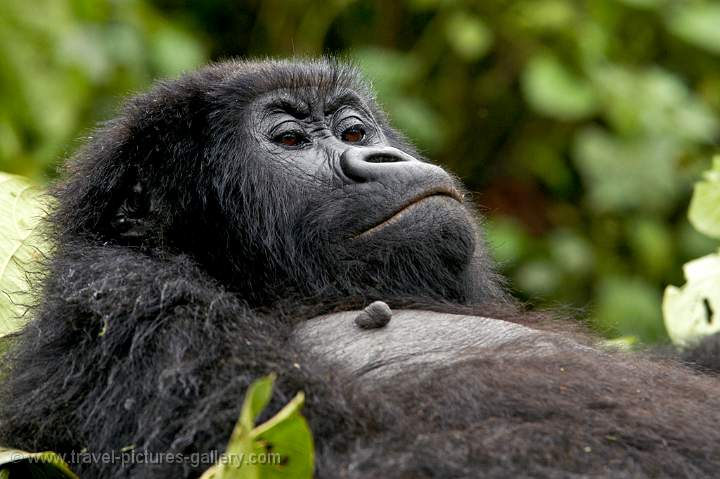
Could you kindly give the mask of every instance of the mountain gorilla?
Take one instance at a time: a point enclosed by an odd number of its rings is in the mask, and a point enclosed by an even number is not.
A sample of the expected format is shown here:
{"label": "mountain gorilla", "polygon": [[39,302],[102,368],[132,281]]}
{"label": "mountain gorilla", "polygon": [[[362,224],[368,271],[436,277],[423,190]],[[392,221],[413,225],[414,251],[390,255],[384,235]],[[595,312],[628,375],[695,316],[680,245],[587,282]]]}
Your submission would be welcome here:
{"label": "mountain gorilla", "polygon": [[[474,210],[454,177],[424,159],[391,127],[353,67],[327,61],[224,62],[158,85],[129,102],[118,118],[101,128],[69,165],[67,176],[52,189],[58,205],[46,224],[55,246],[31,321],[15,339],[0,374],[5,377],[0,398],[0,444],[30,450],[111,452],[123,448],[180,454],[224,450],[248,384],[270,371],[279,374],[275,410],[301,389],[307,396],[305,411],[316,441],[316,476],[325,478],[624,477],[717,477],[720,472],[720,382],[711,368],[720,369],[718,356],[694,356],[706,369],[690,368],[671,358],[609,351],[568,323],[521,311],[505,293],[486,253]],[[120,464],[98,462],[75,465],[84,478],[195,478],[207,467],[184,463]],[[354,321],[360,310],[379,299],[395,311],[388,324],[359,328]]]}

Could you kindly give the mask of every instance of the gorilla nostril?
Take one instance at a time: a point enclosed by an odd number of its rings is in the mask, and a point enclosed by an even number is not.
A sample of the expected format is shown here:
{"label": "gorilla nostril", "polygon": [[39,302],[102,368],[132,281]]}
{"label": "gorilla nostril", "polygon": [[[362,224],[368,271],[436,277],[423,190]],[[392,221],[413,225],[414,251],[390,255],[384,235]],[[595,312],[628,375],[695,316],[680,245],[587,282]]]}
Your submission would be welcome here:
{"label": "gorilla nostril", "polygon": [[397,156],[384,153],[374,154],[369,156],[365,158],[365,161],[371,163],[393,163],[397,162],[406,161],[406,160],[402,158]]}

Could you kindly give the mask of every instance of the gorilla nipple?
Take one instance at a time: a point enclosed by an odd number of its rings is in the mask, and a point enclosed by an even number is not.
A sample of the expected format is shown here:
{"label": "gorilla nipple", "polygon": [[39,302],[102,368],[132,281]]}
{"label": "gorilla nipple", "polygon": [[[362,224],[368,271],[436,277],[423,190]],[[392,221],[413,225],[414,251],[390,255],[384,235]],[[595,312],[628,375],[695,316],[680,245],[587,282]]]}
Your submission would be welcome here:
{"label": "gorilla nipple", "polygon": [[368,306],[359,314],[355,317],[355,324],[362,329],[376,329],[381,328],[387,325],[392,317],[392,311],[386,303],[382,301],[375,301]]}

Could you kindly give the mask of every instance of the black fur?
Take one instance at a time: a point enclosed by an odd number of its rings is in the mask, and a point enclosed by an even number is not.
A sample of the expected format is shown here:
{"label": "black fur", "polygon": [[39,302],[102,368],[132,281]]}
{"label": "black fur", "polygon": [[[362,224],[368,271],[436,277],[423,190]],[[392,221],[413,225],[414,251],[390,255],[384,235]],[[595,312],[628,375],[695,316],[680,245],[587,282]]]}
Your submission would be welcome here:
{"label": "black fur", "polygon": [[[439,364],[384,382],[353,381],[323,367],[322,358],[309,358],[288,342],[297,323],[331,311],[358,309],[379,298],[394,308],[422,304],[427,309],[495,317],[584,339],[564,323],[524,313],[504,294],[477,232],[437,225],[438,237],[413,235],[347,249],[335,241],[367,207],[367,199],[351,197],[333,182],[309,177],[307,183],[283,181],[291,167],[277,168],[255,145],[247,108],[257,96],[283,87],[310,101],[340,90],[357,91],[367,101],[389,144],[418,157],[410,145],[390,128],[354,69],[329,62],[231,62],[211,66],[175,81],[165,82],[130,101],[119,117],[100,129],[70,164],[66,178],[52,190],[60,205],[47,224],[55,246],[32,322],[16,338],[0,372],[0,444],[29,450],[110,451],[132,446],[137,450],[184,453],[224,450],[248,384],[263,374],[278,372],[274,410],[302,389],[308,395],[305,410],[317,444],[317,477],[371,478],[538,477],[716,477],[720,472],[720,383],[715,375],[698,373],[673,360],[599,351],[559,350],[555,354],[481,357],[454,364]],[[181,478],[198,476],[206,466],[167,464],[96,464],[76,465],[83,477]],[[391,199],[399,193],[387,187],[376,194]]]}

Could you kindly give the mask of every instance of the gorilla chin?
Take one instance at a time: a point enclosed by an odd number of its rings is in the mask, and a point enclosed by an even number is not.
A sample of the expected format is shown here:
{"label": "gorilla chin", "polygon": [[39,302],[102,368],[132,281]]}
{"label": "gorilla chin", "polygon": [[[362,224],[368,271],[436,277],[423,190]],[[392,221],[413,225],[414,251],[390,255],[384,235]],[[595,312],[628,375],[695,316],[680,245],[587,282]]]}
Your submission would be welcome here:
{"label": "gorilla chin", "polygon": [[[380,223],[369,228],[354,236],[354,240],[362,240],[387,230],[388,227],[403,228],[416,228],[424,226],[432,228],[438,220],[444,219],[446,213],[452,216],[454,211],[464,211],[461,205],[463,198],[454,190],[434,190],[426,193],[407,202]],[[460,217],[468,222],[465,214]]]}
{"label": "gorilla chin", "polygon": [[[685,361],[676,355],[613,351],[573,322],[525,311],[505,290],[485,247],[479,219],[452,176],[427,160],[387,121],[369,86],[354,68],[331,60],[222,62],[154,86],[149,92],[130,99],[115,119],[104,124],[70,162],[66,173],[50,191],[58,204],[44,226],[56,248],[38,285],[30,323],[11,342],[0,369],[0,445],[30,451],[113,453],[133,444],[136,452],[186,455],[224,451],[248,386],[261,375],[277,373],[277,388],[265,420],[303,390],[316,449],[317,479],[432,478],[715,478],[720,474],[720,335],[711,337]],[[164,463],[72,463],[83,479],[197,479],[206,469],[187,460]]]}
{"label": "gorilla chin", "polygon": [[[412,198],[385,215],[385,219],[363,230],[346,243],[345,252],[347,259],[362,257],[362,264],[353,263],[357,268],[353,275],[363,278],[362,282],[374,284],[385,295],[397,294],[403,291],[409,294],[418,294],[416,286],[430,282],[460,291],[464,288],[462,272],[467,271],[477,250],[478,233],[474,226],[475,220],[462,202],[462,196],[455,190],[430,190]],[[431,288],[423,286],[419,288],[427,293]]]}

